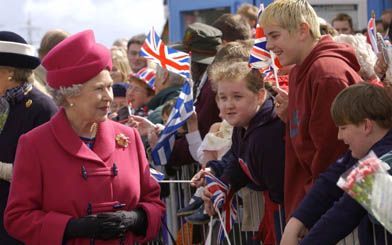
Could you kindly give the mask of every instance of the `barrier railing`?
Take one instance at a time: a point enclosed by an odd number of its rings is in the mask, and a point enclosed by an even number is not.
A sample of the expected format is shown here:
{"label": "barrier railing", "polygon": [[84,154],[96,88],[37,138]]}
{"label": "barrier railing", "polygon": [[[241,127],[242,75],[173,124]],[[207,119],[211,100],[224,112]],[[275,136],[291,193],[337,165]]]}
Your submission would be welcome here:
{"label": "barrier railing", "polygon": [[[175,176],[161,182],[169,185],[170,193],[164,200],[166,204],[166,214],[163,220],[162,230],[160,236],[154,241],[147,244],[152,245],[182,245],[205,244],[205,240],[208,234],[208,224],[202,225],[192,225],[186,222],[183,216],[177,216],[177,211],[187,205],[192,196],[193,192],[189,181],[196,171],[193,166],[183,166],[177,171]],[[238,215],[232,230],[229,234],[231,245],[263,244],[259,241],[251,240],[256,236],[258,225],[264,213],[264,202],[261,192],[253,193],[253,196],[245,194],[241,191],[233,197],[237,203]],[[344,239],[336,245],[359,245],[357,228]],[[249,202],[250,210],[254,210],[252,214],[244,219],[255,219],[250,222],[252,225],[248,226],[243,224],[244,212],[244,203]],[[209,245],[218,244],[215,230],[213,230],[211,242]],[[387,241],[387,231],[385,231],[385,244],[392,244],[392,241]],[[375,240],[372,245],[380,245]],[[225,240],[219,244],[228,244]],[[262,198],[255,198],[258,194]],[[244,201],[240,199],[245,198]]]}

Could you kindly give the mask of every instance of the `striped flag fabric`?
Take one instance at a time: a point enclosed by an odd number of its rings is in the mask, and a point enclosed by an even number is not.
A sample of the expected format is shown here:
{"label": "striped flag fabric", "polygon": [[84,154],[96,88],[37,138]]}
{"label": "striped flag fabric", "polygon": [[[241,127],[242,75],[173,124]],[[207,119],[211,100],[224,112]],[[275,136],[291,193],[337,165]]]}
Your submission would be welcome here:
{"label": "striped flag fabric", "polygon": [[369,20],[367,28],[368,36],[373,50],[377,55],[379,52],[377,44],[377,32],[375,22],[374,12]]}
{"label": "striped flag fabric", "polygon": [[[249,64],[251,68],[260,69],[262,72],[270,67],[271,63],[271,55],[269,51],[266,46],[267,44],[267,40],[263,30],[257,22],[256,31],[256,33],[254,42],[254,46],[252,47],[251,52],[249,59]],[[264,8],[264,5],[260,4],[258,15],[258,20]]]}
{"label": "striped flag fabric", "polygon": [[153,160],[156,165],[165,165],[167,164],[174,146],[176,132],[186,121],[193,112],[194,111],[193,104],[193,100],[192,87],[190,81],[190,55],[166,46],[154,29],[152,28],[141,48],[140,55],[153,62],[158,64],[163,68],[180,75],[186,79],[178,98],[166,124],[164,129],[161,133],[158,141],[156,145],[152,150],[151,154]]}
{"label": "striped flag fabric", "polygon": [[[277,75],[277,70],[282,67],[277,57],[272,52],[268,50],[266,46],[267,44],[267,40],[263,29],[257,23],[254,45],[251,50],[251,53],[249,59],[249,66],[252,68],[257,69],[264,74],[265,79],[274,79],[276,82],[276,86],[279,87]],[[258,21],[264,9],[264,5],[260,4],[258,15]]]}
{"label": "striped flag fabric", "polygon": [[190,80],[190,58],[189,54],[188,54],[166,46],[154,29],[153,28],[148,34],[146,39],[141,48],[140,55],[153,62],[168,70],[178,74]]}
{"label": "striped flag fabric", "polygon": [[[224,225],[227,235],[231,230],[237,217],[237,210],[235,205],[233,201],[233,197],[234,193],[228,186],[212,174],[206,174],[205,176],[206,186],[205,186],[212,195],[211,199],[213,206],[218,213],[222,207],[222,221]],[[218,245],[225,239],[225,233],[221,225],[218,232]]]}
{"label": "striped flag fabric", "polygon": [[158,182],[164,179],[165,177],[165,175],[161,172],[159,172],[159,171],[155,169],[150,167],[150,176]]}
{"label": "striped flag fabric", "polygon": [[282,66],[279,61],[279,60],[272,51],[270,52],[271,56],[271,60],[274,61],[270,63],[272,64],[265,70],[261,72],[264,74],[264,79],[267,80],[275,80],[276,82],[276,87],[279,87],[278,77],[277,72]]}
{"label": "striped flag fabric", "polygon": [[228,186],[212,174],[206,174],[205,176],[206,186],[205,186],[212,195],[212,198],[211,198],[214,208],[219,209],[221,208],[225,201],[228,191]]}
{"label": "striped flag fabric", "polygon": [[166,165],[170,157],[172,150],[174,146],[175,139],[175,135],[177,131],[186,121],[190,117],[194,110],[193,103],[192,87],[191,86],[189,80],[186,80],[178,97],[175,105],[172,110],[164,129],[161,133],[160,137],[156,145],[152,150],[151,154],[153,160],[156,165]]}
{"label": "striped flag fabric", "polygon": [[132,75],[140,79],[146,83],[151,89],[154,89],[155,79],[156,77],[155,70],[150,68],[145,67],[141,69],[135,74]]}

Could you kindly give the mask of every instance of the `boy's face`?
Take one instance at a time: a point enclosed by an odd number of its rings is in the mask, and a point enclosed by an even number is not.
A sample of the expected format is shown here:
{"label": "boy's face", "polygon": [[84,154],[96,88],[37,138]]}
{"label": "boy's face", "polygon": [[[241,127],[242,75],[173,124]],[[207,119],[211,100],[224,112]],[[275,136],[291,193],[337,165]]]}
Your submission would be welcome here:
{"label": "boy's face", "polygon": [[217,104],[220,111],[220,116],[228,122],[231,126],[236,127],[247,127],[250,121],[255,115],[257,113],[258,107],[262,104],[264,96],[264,90],[256,94],[248,89],[245,81],[222,81],[217,84]]}
{"label": "boy's face", "polygon": [[360,123],[359,125],[349,124],[338,126],[338,139],[344,141],[344,143],[348,145],[353,157],[359,159],[365,156],[368,152],[371,146],[371,143],[369,143],[368,135],[369,135],[368,131],[366,127],[365,123]]}
{"label": "boy's face", "polygon": [[134,43],[130,45],[127,51],[128,60],[131,68],[134,73],[135,71],[135,73],[144,67],[148,66],[147,65],[147,62],[145,58],[140,56],[139,53],[141,49],[142,45],[141,45]]}
{"label": "boy's face", "polygon": [[264,27],[264,32],[267,38],[267,49],[273,51],[279,59],[279,62],[284,66],[298,64],[301,62],[299,55],[299,51],[300,39],[299,35],[294,31],[290,34],[287,30],[282,28],[277,25],[273,25]]}

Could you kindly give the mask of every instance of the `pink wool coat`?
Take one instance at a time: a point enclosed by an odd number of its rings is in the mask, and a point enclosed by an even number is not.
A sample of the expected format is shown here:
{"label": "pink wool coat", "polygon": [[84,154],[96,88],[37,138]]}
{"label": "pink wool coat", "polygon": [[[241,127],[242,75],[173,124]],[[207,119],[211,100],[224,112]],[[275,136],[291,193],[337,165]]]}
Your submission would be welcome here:
{"label": "pink wool coat", "polygon": [[[90,213],[110,212],[120,210],[132,210],[139,206],[147,213],[148,227],[145,237],[137,237],[129,232],[126,238],[125,244],[132,244],[136,241],[141,242],[154,238],[158,233],[164,209],[164,205],[159,198],[160,191],[158,183],[150,177],[149,167],[146,159],[144,147],[136,130],[108,120],[99,124],[94,147],[91,151],[80,139],[71,127],[65,114],[64,110],[60,110],[50,121],[22,136],[19,141],[15,163],[14,174],[4,220],[6,228],[10,235],[23,242],[30,245],[40,244],[49,245],[62,244],[64,231],[67,223],[70,219],[84,216]],[[124,147],[117,143],[115,139],[119,132],[129,137],[128,146]],[[68,240],[67,244],[91,244],[89,239]],[[96,240],[94,244],[119,244],[119,240],[104,241]]]}

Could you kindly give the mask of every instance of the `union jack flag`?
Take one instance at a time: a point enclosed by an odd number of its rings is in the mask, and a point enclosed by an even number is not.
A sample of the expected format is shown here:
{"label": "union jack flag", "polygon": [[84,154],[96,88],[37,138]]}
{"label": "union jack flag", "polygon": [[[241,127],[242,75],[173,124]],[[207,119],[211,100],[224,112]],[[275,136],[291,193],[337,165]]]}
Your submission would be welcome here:
{"label": "union jack flag", "polygon": [[[212,174],[205,174],[206,187],[212,195],[211,200],[215,209],[218,213],[220,208],[222,208],[222,221],[224,225],[226,231],[228,234],[231,230],[237,217],[237,210],[233,201],[233,196],[234,192],[224,183]],[[221,240],[223,242],[225,235],[221,225],[218,232],[218,243],[219,245]]]}
{"label": "union jack flag", "polygon": [[[265,79],[274,79],[276,82],[276,86],[279,87],[277,76],[277,71],[281,66],[277,57],[275,57],[273,53],[267,49],[266,44],[267,46],[267,40],[263,29],[257,23],[256,30],[256,38],[254,42],[249,59],[249,65],[251,68],[258,69],[264,74]],[[258,15],[258,21],[264,9],[264,5],[260,4]]]}
{"label": "union jack flag", "polygon": [[[263,30],[257,22],[256,31],[254,45],[251,50],[251,53],[249,59],[249,63],[250,67],[257,69],[260,69],[262,72],[270,67],[271,63],[271,55],[269,51],[266,46],[267,44],[267,40]],[[258,20],[264,8],[264,5],[260,4],[258,15]]]}
{"label": "union jack flag", "polygon": [[377,44],[377,37],[376,33],[377,33],[376,29],[374,13],[373,13],[371,18],[369,19],[368,26],[367,30],[369,39],[373,50],[376,54],[379,52]]}
{"label": "union jack flag", "polygon": [[227,193],[228,193],[228,186],[212,174],[207,174],[206,176],[205,174],[206,187],[212,195],[212,201],[214,208],[219,209],[221,208],[225,201]]}
{"label": "union jack flag", "polygon": [[162,131],[159,139],[151,154],[155,164],[159,165],[163,165],[167,164],[174,146],[176,132],[186,121],[193,112],[193,100],[192,87],[190,83],[190,58],[189,54],[167,47],[160,38],[153,28],[149,33],[141,49],[140,54],[147,59],[159,65],[163,68],[180,75],[186,78],[181,92],[171,113],[163,131]]}
{"label": "union jack flag", "polygon": [[271,60],[273,60],[272,64],[265,70],[261,72],[264,74],[264,80],[275,80],[276,82],[276,86],[279,87],[278,78],[277,72],[282,66],[279,61],[279,60],[272,51],[270,52],[271,56]]}
{"label": "union jack flag", "polygon": [[132,76],[134,76],[140,79],[146,83],[151,89],[154,89],[155,79],[156,75],[154,70],[150,68],[145,67],[145,68],[140,69],[137,73]]}
{"label": "union jack flag", "polygon": [[189,54],[188,54],[166,46],[154,29],[152,29],[148,34],[146,39],[144,43],[141,48],[140,55],[151,61],[160,65],[161,67],[178,74],[188,79],[190,78],[190,58]]}

